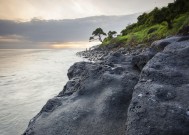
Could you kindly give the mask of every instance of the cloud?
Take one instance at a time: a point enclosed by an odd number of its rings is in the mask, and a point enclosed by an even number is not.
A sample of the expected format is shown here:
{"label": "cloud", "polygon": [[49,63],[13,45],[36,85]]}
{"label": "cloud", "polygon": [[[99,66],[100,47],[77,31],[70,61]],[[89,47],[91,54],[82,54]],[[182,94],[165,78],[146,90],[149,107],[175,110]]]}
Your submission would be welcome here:
{"label": "cloud", "polygon": [[152,9],[157,6],[158,7],[164,6],[168,3],[174,1],[172,0],[1,0],[0,9],[0,19],[16,20],[20,19],[25,20],[30,20],[31,18],[38,17],[48,20],[53,19],[64,19],[69,18],[69,19],[85,17],[89,16],[110,15],[119,15],[136,13],[146,11]]}
{"label": "cloud", "polygon": [[9,35],[5,36],[0,36],[0,42],[12,42],[12,43],[24,41],[24,37],[17,35]]}
{"label": "cloud", "polygon": [[[130,23],[136,22],[137,19],[136,19],[139,14],[132,14],[134,15],[116,16],[101,16],[82,18],[78,19],[60,20],[42,20],[36,19],[36,18],[28,22],[19,22],[7,20],[0,20],[0,48],[2,44],[3,44],[5,48],[5,44],[12,43],[12,41],[20,42],[20,44],[22,43],[26,45],[27,45],[26,42],[33,43],[62,43],[73,42],[88,41],[90,35],[91,35],[92,31],[98,27],[99,27],[103,28],[106,33],[110,30],[114,30],[118,32],[119,32],[123,29]],[[37,45],[33,45],[34,49]]]}

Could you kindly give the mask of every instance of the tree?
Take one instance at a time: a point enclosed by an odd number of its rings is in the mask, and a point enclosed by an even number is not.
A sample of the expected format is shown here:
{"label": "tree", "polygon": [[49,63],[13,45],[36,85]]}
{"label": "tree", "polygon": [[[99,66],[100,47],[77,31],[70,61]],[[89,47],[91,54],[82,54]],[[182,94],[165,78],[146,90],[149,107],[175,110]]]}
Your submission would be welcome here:
{"label": "tree", "polygon": [[[103,28],[97,28],[94,32],[93,30],[92,37],[89,38],[89,41],[98,40],[101,42],[102,42],[102,35],[106,36],[106,33],[101,29]],[[95,38],[96,37],[98,38]]]}
{"label": "tree", "polygon": [[146,13],[144,13],[137,18],[138,22],[138,24],[145,24],[147,20],[148,16],[148,14]]}
{"label": "tree", "polygon": [[111,39],[113,38],[116,33],[117,35],[117,32],[115,31],[109,31],[108,34],[108,38]]}
{"label": "tree", "polygon": [[171,11],[168,7],[164,7],[161,9],[154,10],[153,17],[153,23],[163,23],[161,22],[166,21],[168,26],[168,29],[172,29],[173,25],[172,27],[172,23],[176,15],[172,12]]}
{"label": "tree", "polygon": [[129,24],[128,27],[127,25],[125,29],[121,31],[122,36],[124,36],[130,33],[131,31],[132,33],[132,31],[136,26],[137,28],[138,23],[132,23],[134,24]]}
{"label": "tree", "polygon": [[177,11],[179,13],[184,13],[189,11],[189,1],[187,0],[176,0],[174,3],[174,7]]}

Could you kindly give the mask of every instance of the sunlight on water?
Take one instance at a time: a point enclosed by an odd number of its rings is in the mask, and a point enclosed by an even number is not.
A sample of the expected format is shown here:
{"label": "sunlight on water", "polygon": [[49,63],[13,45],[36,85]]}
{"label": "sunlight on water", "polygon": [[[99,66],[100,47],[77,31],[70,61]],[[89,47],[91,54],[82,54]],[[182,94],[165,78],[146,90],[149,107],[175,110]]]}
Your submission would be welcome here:
{"label": "sunlight on water", "polygon": [[20,135],[25,130],[30,119],[37,114],[48,99],[56,95],[60,92],[67,81],[67,70],[73,63],[77,61],[83,60],[75,55],[75,53],[83,49],[63,49],[55,50],[51,49],[43,50],[20,50],[0,50],[0,93],[1,91],[0,98],[0,135]]}

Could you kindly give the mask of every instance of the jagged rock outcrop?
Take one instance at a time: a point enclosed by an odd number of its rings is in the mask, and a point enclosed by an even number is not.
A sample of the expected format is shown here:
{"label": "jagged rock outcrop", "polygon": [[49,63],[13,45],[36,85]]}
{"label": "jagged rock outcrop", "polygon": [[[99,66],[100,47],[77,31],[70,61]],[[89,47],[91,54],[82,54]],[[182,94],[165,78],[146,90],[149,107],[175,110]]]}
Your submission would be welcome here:
{"label": "jagged rock outcrop", "polygon": [[142,70],[139,81],[135,88],[130,106],[128,111],[127,130],[127,135],[189,135],[189,81],[189,41],[184,41],[180,42],[175,42],[165,47],[163,51],[155,55],[147,64]]}
{"label": "jagged rock outcrop", "polygon": [[91,60],[95,60],[95,57],[98,56],[96,63],[92,62],[82,62],[76,63],[69,69],[68,74],[69,81],[59,95],[48,101],[37,116],[32,119],[24,135],[188,135],[189,133],[189,69],[189,40],[185,37],[172,37],[167,39],[156,41],[148,48],[144,48],[140,46],[134,49],[122,48],[114,52],[104,53],[102,49],[98,55],[96,49],[91,51],[94,53],[86,52],[79,53],[80,55],[89,56]]}
{"label": "jagged rock outcrop", "polygon": [[[119,134],[121,135],[125,133],[125,125],[127,117],[127,109],[132,96],[134,86],[135,86],[138,81],[139,76],[139,72],[131,67],[133,62],[121,59],[123,63],[120,62],[119,65],[108,66],[96,63],[84,62],[80,62],[75,64],[70,68],[68,72],[68,76],[70,80],[66,85],[61,93],[56,97],[48,101],[39,114],[30,123],[25,135],[112,135]],[[123,56],[120,55],[116,57],[118,59]],[[124,64],[125,61],[128,64]]]}

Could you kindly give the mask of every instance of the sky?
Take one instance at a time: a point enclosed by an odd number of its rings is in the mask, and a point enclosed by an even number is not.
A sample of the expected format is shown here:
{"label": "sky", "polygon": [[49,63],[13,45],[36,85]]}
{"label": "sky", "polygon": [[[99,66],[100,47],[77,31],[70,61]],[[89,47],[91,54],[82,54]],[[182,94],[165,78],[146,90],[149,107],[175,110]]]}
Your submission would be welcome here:
{"label": "sky", "polygon": [[0,0],[0,18],[2,19],[17,20],[29,20],[36,17],[42,19],[47,19],[45,20],[54,19],[66,19],[81,18],[90,16],[107,15],[123,15],[136,13],[146,11],[152,9],[157,6],[157,7],[161,7],[167,5],[167,3],[172,2],[174,1],[172,0]]}
{"label": "sky", "polygon": [[58,45],[56,44],[64,44],[65,46],[71,43],[79,42],[82,43],[88,41],[88,38],[94,29],[98,27],[102,27],[107,33],[110,30],[115,30],[119,32],[123,29],[129,24],[136,22],[138,15],[145,11],[149,11],[156,7],[160,7],[165,6],[169,3],[175,0],[0,0],[0,48],[10,48],[13,46],[17,48],[17,46],[24,47],[39,47],[39,43],[43,43],[43,45],[49,43]]}
{"label": "sky", "polygon": [[78,41],[83,46],[84,42],[85,42],[89,43],[88,40],[91,35],[92,31],[94,31],[97,27],[101,27],[106,33],[110,30],[114,30],[118,32],[119,32],[129,24],[136,22],[138,14],[131,14],[133,15],[115,16],[98,16],[83,18],[64,20],[41,20],[33,19],[32,21],[24,22],[17,22],[10,20],[0,20],[0,48],[41,48],[46,47],[45,44],[51,44],[52,46],[53,47],[58,48],[63,47],[70,45],[70,46],[75,44],[77,48],[78,46]]}

